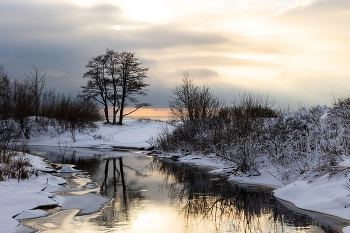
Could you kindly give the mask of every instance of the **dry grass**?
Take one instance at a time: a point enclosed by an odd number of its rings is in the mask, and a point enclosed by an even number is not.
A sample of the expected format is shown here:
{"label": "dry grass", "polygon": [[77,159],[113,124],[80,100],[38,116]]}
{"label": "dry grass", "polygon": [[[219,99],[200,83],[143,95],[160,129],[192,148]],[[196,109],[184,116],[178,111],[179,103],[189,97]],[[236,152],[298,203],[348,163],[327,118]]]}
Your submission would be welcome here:
{"label": "dry grass", "polygon": [[19,180],[23,179],[27,179],[34,176],[38,176],[40,174],[39,173],[31,164],[30,158],[25,155],[24,153],[20,152],[12,151],[1,149],[0,150],[0,181],[3,181],[9,179],[17,179]]}
{"label": "dry grass", "polygon": [[143,118],[138,118],[137,121],[141,122],[145,122],[143,121],[148,122],[154,121],[157,122],[164,122],[164,120],[156,119],[148,117],[141,117]]}

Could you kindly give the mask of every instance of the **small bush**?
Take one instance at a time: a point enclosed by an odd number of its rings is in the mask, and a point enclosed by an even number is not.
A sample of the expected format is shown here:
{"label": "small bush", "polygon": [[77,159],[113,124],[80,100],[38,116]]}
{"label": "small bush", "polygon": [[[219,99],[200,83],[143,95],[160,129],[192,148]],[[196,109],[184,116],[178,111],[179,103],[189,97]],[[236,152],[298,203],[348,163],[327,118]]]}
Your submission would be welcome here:
{"label": "small bush", "polygon": [[6,180],[9,179],[27,179],[34,176],[38,176],[39,172],[31,165],[30,160],[24,153],[6,150],[0,150],[0,158],[1,162],[0,173],[0,181]]}

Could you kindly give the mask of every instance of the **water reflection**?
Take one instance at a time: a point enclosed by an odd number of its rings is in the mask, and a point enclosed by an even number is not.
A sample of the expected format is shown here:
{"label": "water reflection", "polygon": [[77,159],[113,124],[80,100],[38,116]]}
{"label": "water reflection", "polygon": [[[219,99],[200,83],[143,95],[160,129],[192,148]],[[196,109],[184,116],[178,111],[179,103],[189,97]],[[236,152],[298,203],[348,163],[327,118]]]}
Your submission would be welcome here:
{"label": "water reflection", "polygon": [[[216,178],[209,173],[201,172],[200,169],[191,167],[180,163],[167,162],[163,160],[153,160],[152,164],[152,168],[162,173],[165,177],[164,182],[165,187],[169,189],[170,204],[174,206],[182,206],[181,212],[187,226],[195,226],[198,224],[205,224],[207,229],[211,229],[211,232],[277,232],[306,231],[312,228],[313,230],[318,229],[310,226],[318,226],[327,232],[331,231],[328,225],[323,226],[308,216],[291,211],[283,206],[280,202],[273,197],[269,189],[261,187],[244,187],[240,185],[233,185],[223,178]],[[349,223],[343,222],[343,227]]]}
{"label": "water reflection", "polygon": [[[144,159],[138,158],[136,162],[129,158],[124,158],[130,166],[123,164],[123,158],[119,158],[119,170],[116,165],[116,159],[105,160],[104,179],[101,186],[101,194],[115,199],[102,211],[100,215],[89,220],[100,226],[104,226],[125,231],[136,229],[140,221],[143,225],[159,225],[161,220],[167,221],[170,228],[167,232],[207,232],[305,232],[311,230],[315,232],[330,232],[327,226],[323,226],[307,215],[294,212],[287,209],[271,195],[271,190],[260,187],[244,187],[237,185],[233,185],[223,178],[215,176],[202,170],[180,163],[169,162],[157,159]],[[143,167],[149,174],[144,174],[131,166]],[[158,212],[164,215],[170,215],[172,219],[160,217],[151,213]],[[159,181],[157,187],[153,188],[153,183],[148,178]],[[127,173],[123,171],[126,165],[129,170]],[[164,204],[171,207],[170,211]],[[173,227],[178,231],[171,231]],[[153,190],[149,190],[152,186]]]}
{"label": "water reflection", "polygon": [[[111,199],[102,210],[95,214],[84,215],[76,214],[74,218],[69,219],[71,229],[79,229],[77,232],[164,232],[297,232],[340,232],[341,227],[346,226],[347,222],[335,218],[322,217],[320,222],[316,222],[314,218],[288,209],[272,196],[269,189],[261,187],[245,187],[231,184],[224,179],[189,165],[142,156],[133,156],[129,153],[122,157],[115,156],[105,159],[96,159],[91,162],[77,162],[76,169],[88,169],[87,183],[96,184],[94,191]],[[79,176],[73,174],[74,178],[74,184],[78,183]],[[331,226],[333,230],[326,228]],[[55,232],[66,232],[63,230]],[[77,188],[77,184],[72,187]]]}

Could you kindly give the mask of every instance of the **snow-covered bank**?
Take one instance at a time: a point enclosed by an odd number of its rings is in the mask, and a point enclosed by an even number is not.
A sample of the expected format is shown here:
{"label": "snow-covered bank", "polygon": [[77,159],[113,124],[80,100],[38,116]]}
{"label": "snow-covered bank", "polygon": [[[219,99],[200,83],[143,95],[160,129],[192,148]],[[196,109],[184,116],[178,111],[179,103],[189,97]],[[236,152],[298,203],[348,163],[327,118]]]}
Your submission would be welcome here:
{"label": "snow-covered bank", "polygon": [[[294,204],[296,207],[304,209],[328,214],[339,217],[345,219],[350,219],[350,200],[349,191],[344,188],[344,185],[348,179],[345,177],[335,177],[329,178],[327,174],[314,182],[309,184],[305,181],[297,181],[288,185],[275,190],[274,195],[278,198],[288,201]],[[343,229],[344,232],[350,232],[350,226]]]}
{"label": "snow-covered bank", "polygon": [[[65,180],[48,174],[43,174],[38,177],[25,180],[17,181],[16,179],[12,179],[0,182],[0,209],[1,207],[0,216],[0,232],[14,232],[19,223],[16,219],[21,218],[25,218],[41,216],[48,214],[42,210],[31,210],[34,208],[41,205],[56,205],[58,202],[55,196],[51,192],[58,190],[59,186],[58,184],[66,182]],[[31,156],[32,165],[39,169],[46,169],[46,165],[42,158]]]}
{"label": "snow-covered bank", "polygon": [[[17,220],[29,218],[33,218],[48,215],[48,212],[35,208],[39,206],[59,206],[63,209],[77,209],[77,212],[80,212],[84,214],[95,212],[102,208],[103,204],[107,203],[109,199],[90,193],[79,196],[62,196],[54,195],[53,192],[58,191],[67,190],[60,185],[66,182],[64,179],[53,175],[49,173],[43,173],[37,177],[26,180],[22,180],[12,179],[0,182],[0,233],[9,233],[19,231],[31,232],[19,223]],[[25,155],[30,157],[32,165],[39,170],[50,170],[42,158],[30,155]],[[77,170],[70,170],[66,168],[61,171],[64,172],[77,172]]]}
{"label": "snow-covered bank", "polygon": [[[194,164],[194,165],[204,167],[212,167],[211,173],[225,174],[228,175],[228,180],[234,183],[269,186],[275,188],[274,195],[278,198],[289,202],[302,209],[332,215],[343,219],[350,220],[350,192],[344,186],[349,179],[344,176],[338,176],[330,178],[326,175],[311,183],[307,183],[306,181],[298,181],[286,184],[277,179],[275,175],[277,172],[272,168],[261,171],[261,175],[257,176],[237,176],[230,173],[230,167],[222,161],[218,160],[214,155],[203,157],[191,154],[183,157],[179,156],[177,160],[182,162]],[[343,229],[344,233],[350,233],[350,226]]]}

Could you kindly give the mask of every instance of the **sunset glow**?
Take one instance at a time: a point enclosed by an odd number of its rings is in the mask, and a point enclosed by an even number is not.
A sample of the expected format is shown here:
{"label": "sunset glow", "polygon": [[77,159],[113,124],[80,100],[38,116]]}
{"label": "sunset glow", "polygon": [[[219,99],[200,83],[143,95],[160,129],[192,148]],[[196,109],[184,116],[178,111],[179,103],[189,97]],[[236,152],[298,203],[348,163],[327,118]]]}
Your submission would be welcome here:
{"label": "sunset glow", "polygon": [[[169,116],[169,109],[165,108],[146,108],[142,109],[142,108],[129,115],[130,116],[141,116],[145,117],[158,116]],[[126,109],[125,107],[125,112],[127,113],[132,111],[135,109],[127,107]],[[110,113],[111,114],[112,114],[111,110]]]}

